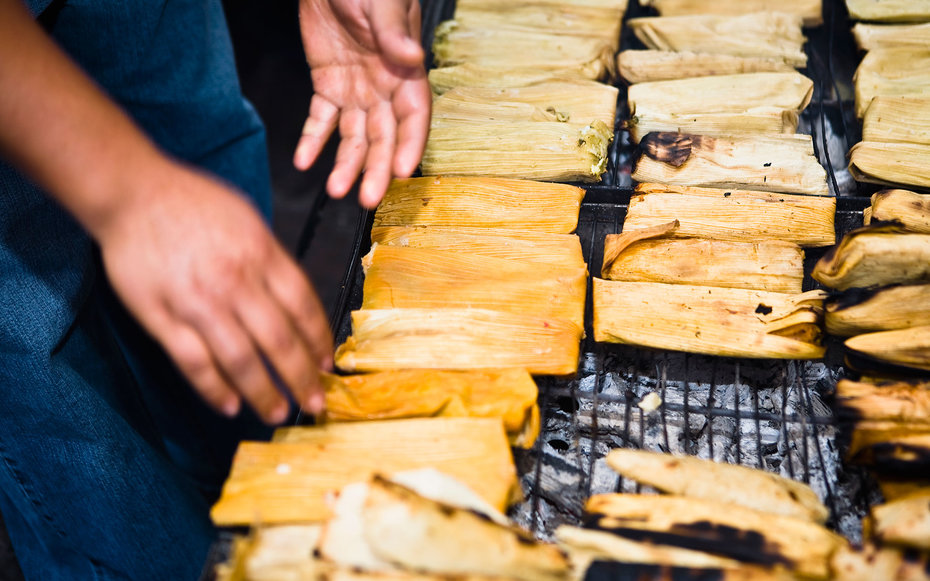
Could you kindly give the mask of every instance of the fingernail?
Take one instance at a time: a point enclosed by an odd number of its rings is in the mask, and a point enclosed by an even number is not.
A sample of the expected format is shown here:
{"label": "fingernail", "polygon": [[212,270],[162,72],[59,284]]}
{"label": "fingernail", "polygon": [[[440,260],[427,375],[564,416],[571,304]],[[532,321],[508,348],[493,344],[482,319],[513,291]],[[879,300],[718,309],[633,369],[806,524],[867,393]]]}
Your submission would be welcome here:
{"label": "fingernail", "polygon": [[308,411],[315,416],[320,415],[323,411],[325,404],[325,399],[323,393],[318,391],[314,391],[309,396],[307,405]]}
{"label": "fingernail", "polygon": [[281,424],[287,419],[289,412],[288,405],[285,403],[275,407],[269,415],[269,419],[271,423],[276,424]]}
{"label": "fingernail", "polygon": [[238,398],[233,397],[228,399],[222,404],[221,409],[222,413],[228,417],[234,417],[239,414],[240,406],[240,402]]}

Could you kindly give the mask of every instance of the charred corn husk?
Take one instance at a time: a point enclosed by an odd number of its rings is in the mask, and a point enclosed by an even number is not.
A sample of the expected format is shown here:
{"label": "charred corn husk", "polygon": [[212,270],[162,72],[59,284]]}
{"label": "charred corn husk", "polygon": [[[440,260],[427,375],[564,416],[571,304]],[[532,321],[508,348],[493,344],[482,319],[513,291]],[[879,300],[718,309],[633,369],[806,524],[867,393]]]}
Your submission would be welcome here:
{"label": "charred corn husk", "polygon": [[878,475],[876,479],[883,497],[887,501],[891,501],[913,493],[920,489],[930,489],[930,479],[911,476],[899,477]]}
{"label": "charred corn husk", "polygon": [[449,251],[376,245],[362,261],[365,270],[362,309],[415,308],[420,309],[443,308],[474,308],[510,312],[515,314],[532,313],[544,319],[555,318],[566,319],[583,328],[587,273],[586,266],[558,267]]}
{"label": "charred corn husk", "polygon": [[871,50],[867,53],[858,67],[854,76],[856,108],[857,117],[862,118],[873,98],[877,96],[891,96],[926,95],[930,89],[930,48],[894,47]]}
{"label": "charred corn husk", "polygon": [[592,74],[585,71],[572,69],[556,70],[537,67],[484,66],[471,63],[430,69],[428,73],[429,84],[434,95],[440,95],[456,87],[476,87],[497,88],[520,87],[542,82],[557,81],[574,82],[590,80],[596,78],[596,74]]}
{"label": "charred corn husk", "polygon": [[574,266],[585,266],[580,240],[577,235],[494,228],[424,226],[374,226],[371,231],[371,243],[395,246],[464,252],[492,257],[569,267]]}
{"label": "charred corn husk", "polygon": [[[896,423],[891,423],[892,430],[880,431],[856,429],[853,433],[852,442],[849,447],[848,458],[851,462],[869,467],[878,472],[903,476],[926,472],[930,467],[930,431],[924,432],[915,431],[913,427]],[[866,437],[856,439],[865,432]]]}
{"label": "charred corn husk", "polygon": [[[846,350],[856,357],[895,367],[924,371],[930,371],[930,325],[863,334],[847,339],[845,343]],[[853,362],[852,367],[860,367]]]}
{"label": "charred corn husk", "polygon": [[697,238],[677,239],[668,237],[679,227],[677,222],[644,229],[626,230],[621,234],[607,235],[604,248],[604,259],[601,274],[604,279],[637,282],[653,282],[752,289],[789,293],[800,293],[802,289],[804,251],[796,244],[775,240],[763,240],[756,242],[739,242]]}
{"label": "charred corn husk", "polygon": [[930,47],[930,23],[912,24],[896,24],[898,25],[857,23],[853,28],[853,34],[859,49],[866,51],[879,48],[902,47],[911,47],[915,48]]}
{"label": "charred corn husk", "polygon": [[337,367],[348,372],[411,368],[430,369],[477,369],[522,367],[534,374],[564,375],[575,372],[578,363],[579,345],[583,330],[569,320],[478,309],[390,309],[364,310],[352,312],[352,335],[337,350],[335,357]]}
{"label": "charred corn husk", "polygon": [[841,420],[853,422],[866,421],[884,421],[930,425],[930,384],[923,382],[899,382],[891,381],[876,383],[841,379],[836,384],[835,404],[837,415]]}
{"label": "charred corn husk", "polygon": [[869,287],[896,284],[909,284],[930,281],[930,235],[924,234],[905,233],[895,225],[874,224],[847,233],[839,244],[822,257],[813,268],[812,277],[831,288],[844,290],[855,287]]}
{"label": "charred corn husk", "polygon": [[461,25],[471,28],[487,28],[501,30],[523,30],[560,36],[567,34],[600,38],[615,50],[619,44],[622,19],[625,11],[621,8],[612,8],[605,6],[589,6],[565,3],[549,4],[534,2],[487,2],[483,3],[456,4],[454,19]]}
{"label": "charred corn husk", "polygon": [[634,579],[638,581],[699,581],[703,579],[712,579],[716,581],[792,581],[796,578],[784,569],[770,569],[762,567],[742,564],[732,568],[714,567],[701,569],[683,566],[633,563],[604,559],[592,561],[586,570],[586,579],[592,580],[601,579],[607,580],[624,579]]}
{"label": "charred corn husk", "polygon": [[775,12],[759,12],[738,16],[700,15],[650,17],[629,19],[628,23],[637,37],[650,49],[672,51],[710,52],[737,56],[779,59],[798,68],[806,67],[807,57],[803,50],[805,39],[801,29],[802,21],[799,16]]}
{"label": "charred corn husk", "polygon": [[527,371],[519,369],[480,371],[402,370],[350,376],[323,375],[326,399],[325,420],[334,422],[422,417],[500,417],[512,445],[531,448],[539,430],[539,411],[536,403],[538,391],[535,383]]}
{"label": "charred corn husk", "polygon": [[917,326],[930,325],[930,285],[908,285],[885,287],[871,290],[853,289],[827,300],[825,304],[825,324],[828,334],[844,337],[873,332],[907,328]]}
{"label": "charred corn husk", "polygon": [[829,195],[825,170],[814,155],[811,135],[737,137],[721,138],[675,133],[653,133],[644,136],[640,144],[643,153],[637,160],[631,177],[636,181],[711,187],[733,187],[764,191]]}
{"label": "charred corn husk", "polygon": [[846,542],[843,538],[820,525],[808,520],[776,515],[717,501],[669,496],[626,494],[603,494],[590,497],[585,507],[591,527],[609,531],[620,536],[645,540],[705,551],[744,562],[767,566],[783,566],[801,576],[819,579],[829,578],[829,557]]}
{"label": "charred corn husk", "polygon": [[428,175],[491,176],[556,181],[597,182],[606,169],[608,147],[613,138],[613,129],[602,122],[596,120],[581,128],[575,125],[552,121],[505,122],[492,124],[481,122],[434,119],[421,163],[422,174]]}
{"label": "charred corn husk", "polygon": [[930,234],[930,196],[902,189],[888,189],[873,194],[871,198],[871,205],[869,209],[867,224],[873,221],[880,222],[889,222],[893,221],[901,225],[906,231],[918,233]]}
{"label": "charred corn husk", "polygon": [[761,107],[749,111],[737,113],[668,113],[646,110],[633,115],[627,124],[634,142],[640,142],[645,135],[654,132],[668,132],[698,134],[713,137],[779,135],[793,135],[797,132],[799,116],[795,111],[766,107]]}
{"label": "charred corn husk", "polygon": [[626,50],[619,53],[617,60],[618,74],[630,84],[645,82],[671,80],[697,77],[730,75],[763,72],[793,72],[795,68],[779,59],[752,57],[743,57],[712,53],[679,52],[652,50]]}
{"label": "charred corn husk", "polygon": [[813,359],[822,357],[820,322],[824,292],[814,291],[796,295],[739,289],[651,283],[605,281],[595,278],[593,284],[594,338],[598,341],[637,345],[655,348],[734,357]]}
{"label": "charred corn husk", "polygon": [[930,187],[930,145],[924,144],[900,143],[860,142],[851,148],[849,158],[849,170],[855,179],[859,181],[883,184],[900,184],[924,187]]}
{"label": "charred corn husk", "polygon": [[910,22],[914,21],[921,22],[930,20],[930,6],[923,0],[845,0],[851,18],[858,20],[892,22]]}
{"label": "charred corn husk", "polygon": [[864,115],[862,140],[874,142],[903,142],[930,145],[930,97],[925,96],[895,97],[878,96],[873,99]]}
{"label": "charred corn husk", "polygon": [[930,549],[930,489],[925,489],[899,499],[881,505],[873,506],[870,512],[870,521],[872,534],[877,541],[888,544],[923,549]]}
{"label": "charred corn husk", "polygon": [[375,214],[373,226],[459,226],[512,229],[557,233],[571,233],[576,229],[581,201],[585,190],[574,186],[509,179],[487,178],[425,177],[393,180]]}
{"label": "charred corn husk", "polygon": [[635,194],[631,198],[623,229],[636,229],[656,226],[678,220],[679,226],[673,236],[691,237],[750,242],[762,239],[777,239],[795,243],[801,246],[829,246],[835,243],[834,219],[836,199],[827,197],[780,194],[754,191],[701,188],[644,183],[637,186]]}
{"label": "charred corn husk", "polygon": [[330,515],[323,496],[351,482],[368,479],[375,472],[390,474],[401,471],[429,467],[445,472],[466,484],[491,505],[503,510],[513,497],[517,480],[509,445],[500,418],[420,418],[414,419],[347,423],[289,429],[285,441],[241,443],[234,457],[231,472],[223,487],[220,498],[211,511],[213,522],[220,526],[321,521]]}
{"label": "charred corn husk", "polygon": [[622,476],[655,488],[665,493],[732,504],[764,512],[824,523],[830,513],[814,491],[807,485],[766,471],[689,456],[630,449],[615,449],[608,454],[606,460],[608,465]]}
{"label": "charred corn husk", "polygon": [[711,0],[640,0],[640,5],[654,7],[662,16],[675,16],[709,14],[729,15],[746,14],[758,12],[781,12],[793,14],[803,18],[805,26],[818,26],[822,21],[822,11],[821,0],[790,0],[786,1],[772,0],[727,0],[723,1]]}

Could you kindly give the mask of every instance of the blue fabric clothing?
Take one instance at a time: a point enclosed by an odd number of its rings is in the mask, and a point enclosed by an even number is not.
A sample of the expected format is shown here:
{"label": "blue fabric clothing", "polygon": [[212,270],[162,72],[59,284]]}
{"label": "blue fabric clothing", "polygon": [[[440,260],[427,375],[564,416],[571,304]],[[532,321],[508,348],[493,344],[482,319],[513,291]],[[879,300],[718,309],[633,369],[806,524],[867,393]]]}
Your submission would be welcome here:
{"label": "blue fabric clothing", "polygon": [[[184,383],[167,358],[120,306],[104,278],[95,246],[78,224],[57,204],[21,174],[0,159],[0,508],[26,579],[59,580],[95,579],[178,580],[198,578],[215,533],[206,513],[226,473],[235,446],[241,438],[267,438],[269,430],[247,411],[233,422],[217,415]],[[270,216],[270,185],[263,125],[241,93],[220,0],[30,0],[28,6],[53,37],[168,154],[211,171],[247,193],[266,217]]]}

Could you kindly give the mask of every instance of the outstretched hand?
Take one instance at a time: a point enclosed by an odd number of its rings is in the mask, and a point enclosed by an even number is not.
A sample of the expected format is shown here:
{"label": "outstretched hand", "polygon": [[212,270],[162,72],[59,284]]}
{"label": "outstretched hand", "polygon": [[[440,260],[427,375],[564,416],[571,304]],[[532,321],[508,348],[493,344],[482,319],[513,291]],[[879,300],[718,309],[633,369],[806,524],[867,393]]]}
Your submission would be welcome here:
{"label": "outstretched hand", "polygon": [[310,111],[294,156],[294,164],[299,169],[309,169],[338,125],[341,138],[334,169],[327,183],[327,192],[336,199],[345,196],[359,175],[364,171],[359,197],[361,205],[372,208],[379,203],[393,177],[407,177],[415,170],[424,150],[430,117],[430,93],[423,64],[424,53],[420,46],[420,10],[418,0],[300,0],[300,21],[303,40],[315,91],[310,104]]}

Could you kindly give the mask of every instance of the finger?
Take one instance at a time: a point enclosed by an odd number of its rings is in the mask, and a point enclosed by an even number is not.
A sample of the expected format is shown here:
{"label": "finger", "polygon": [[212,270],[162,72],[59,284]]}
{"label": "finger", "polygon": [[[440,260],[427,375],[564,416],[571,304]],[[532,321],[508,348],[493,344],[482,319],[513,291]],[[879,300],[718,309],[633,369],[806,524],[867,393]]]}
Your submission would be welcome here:
{"label": "finger", "polygon": [[311,99],[309,115],[302,130],[302,134],[295,151],[293,163],[298,170],[307,170],[314,163],[337,125],[339,116],[339,111],[337,107],[322,97],[314,95]]}
{"label": "finger", "polygon": [[411,5],[418,5],[418,1],[404,2],[380,0],[372,2],[369,17],[369,21],[373,37],[380,52],[387,61],[403,67],[413,67],[422,66],[424,58],[424,52],[416,38],[419,36],[419,24],[412,28],[411,10],[416,10],[416,20],[419,21],[419,8]]}
{"label": "finger", "polygon": [[396,121],[391,103],[383,102],[369,110],[367,120],[369,144],[369,150],[366,162],[365,175],[359,191],[359,201],[363,207],[375,208],[378,204],[386,191],[392,176],[392,169],[396,144]]}
{"label": "finger", "polygon": [[366,113],[358,108],[342,112],[339,125],[341,140],[336,156],[335,165],[327,184],[327,190],[332,197],[341,198],[346,195],[360,173],[368,151]]}
{"label": "finger", "polygon": [[397,144],[394,156],[393,172],[396,177],[409,177],[417,167],[422,158],[428,136],[430,123],[431,99],[429,87],[425,77],[402,83],[395,93],[393,99],[394,114],[397,120]]}

